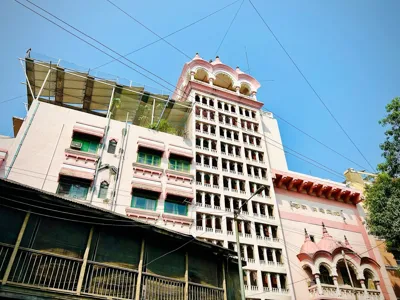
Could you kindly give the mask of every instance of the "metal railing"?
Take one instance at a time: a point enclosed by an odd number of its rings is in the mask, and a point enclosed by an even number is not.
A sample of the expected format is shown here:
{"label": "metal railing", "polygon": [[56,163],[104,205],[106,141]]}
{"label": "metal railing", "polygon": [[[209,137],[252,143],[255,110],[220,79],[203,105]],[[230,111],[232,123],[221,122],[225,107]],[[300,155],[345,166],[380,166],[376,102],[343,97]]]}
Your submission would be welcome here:
{"label": "metal railing", "polygon": [[[140,300],[165,300],[169,299],[184,300],[184,295],[185,281],[177,280],[161,276],[146,273],[142,273],[142,288]],[[203,299],[201,298],[192,298],[195,299]]]}
{"label": "metal railing", "polygon": [[23,248],[19,248],[12,268],[9,276],[8,281],[13,283],[35,287],[69,291],[76,291],[80,271],[82,263],[82,259],[78,259],[41,251]]}
{"label": "metal railing", "polygon": [[135,290],[137,279],[137,271],[130,269],[108,265],[91,261],[88,261],[85,273],[83,284],[82,294],[97,295],[122,299],[133,299],[135,295]]}
{"label": "metal railing", "polygon": [[0,282],[1,282],[8,264],[8,262],[11,256],[11,254],[13,250],[13,246],[5,244],[0,243]]}
{"label": "metal railing", "polygon": [[[199,284],[193,283],[189,283],[189,300],[223,300],[224,298],[224,292],[222,288],[208,287]],[[176,298],[172,298],[170,299],[174,299]]]}

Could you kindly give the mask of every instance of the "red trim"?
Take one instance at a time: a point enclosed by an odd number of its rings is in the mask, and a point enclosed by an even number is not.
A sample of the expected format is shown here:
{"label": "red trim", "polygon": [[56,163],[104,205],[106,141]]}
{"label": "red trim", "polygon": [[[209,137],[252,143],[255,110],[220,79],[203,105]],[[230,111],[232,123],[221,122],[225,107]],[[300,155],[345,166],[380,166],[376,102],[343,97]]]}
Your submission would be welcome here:
{"label": "red trim", "polygon": [[168,222],[176,223],[184,225],[188,225],[190,226],[193,222],[193,221],[190,217],[177,215],[163,213],[162,216],[164,222]]}
{"label": "red trim", "polygon": [[69,153],[65,153],[65,155],[67,158],[70,157],[87,161],[91,161],[95,162],[98,160],[95,158],[89,157],[73,154]]}
{"label": "red trim", "polygon": [[147,173],[151,175],[156,174],[159,178],[162,175],[162,171],[158,171],[150,169],[145,168],[145,166],[141,167],[135,166],[133,168],[134,174],[138,172],[143,173],[141,174],[145,174]]}
{"label": "red trim", "polygon": [[188,198],[192,200],[193,200],[194,197],[193,192],[187,192],[176,189],[169,187],[167,187],[166,190],[166,196],[170,195],[169,194],[182,197]]}
{"label": "red trim", "polygon": [[138,209],[139,208],[126,207],[125,211],[127,216],[132,217],[143,219],[147,219],[146,220],[150,219],[154,220],[158,220],[161,214],[154,211]]}

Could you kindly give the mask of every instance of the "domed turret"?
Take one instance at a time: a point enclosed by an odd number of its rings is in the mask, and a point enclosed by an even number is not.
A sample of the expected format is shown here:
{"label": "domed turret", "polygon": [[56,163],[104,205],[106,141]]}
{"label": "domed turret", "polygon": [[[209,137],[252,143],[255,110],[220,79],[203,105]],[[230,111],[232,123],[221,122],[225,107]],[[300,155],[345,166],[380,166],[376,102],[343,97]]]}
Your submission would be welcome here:
{"label": "domed turret", "polygon": [[303,253],[311,255],[318,251],[319,249],[317,245],[311,240],[306,229],[304,229],[305,231],[305,240],[302,246],[301,245],[300,253]]}
{"label": "domed turret", "polygon": [[331,253],[334,249],[340,246],[340,244],[336,241],[333,238],[328,232],[323,222],[322,224],[323,232],[323,236],[321,240],[319,241],[317,245],[320,250],[323,250]]}

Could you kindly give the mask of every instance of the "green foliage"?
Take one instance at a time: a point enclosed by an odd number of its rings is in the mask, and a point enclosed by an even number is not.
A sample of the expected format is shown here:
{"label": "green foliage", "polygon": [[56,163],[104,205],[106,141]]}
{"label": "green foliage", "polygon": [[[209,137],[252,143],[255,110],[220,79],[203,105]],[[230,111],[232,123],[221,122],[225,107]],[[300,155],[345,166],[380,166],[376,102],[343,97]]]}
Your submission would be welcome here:
{"label": "green foliage", "polygon": [[389,176],[398,178],[400,175],[400,98],[396,96],[386,107],[387,116],[379,122],[383,126],[389,128],[385,131],[386,141],[380,145],[381,150],[383,151],[382,155],[386,161],[378,165],[378,170],[387,173]]}
{"label": "green foliage", "polygon": [[160,120],[160,122],[150,124],[148,127],[150,129],[156,130],[167,133],[176,135],[178,133],[176,129],[170,125],[168,121],[163,119],[164,120]]}
{"label": "green foliage", "polygon": [[365,203],[368,213],[367,221],[371,233],[386,240],[388,247],[400,250],[400,179],[396,178],[392,178],[388,173],[383,173],[378,175],[375,181],[372,185],[366,187],[366,198]]}

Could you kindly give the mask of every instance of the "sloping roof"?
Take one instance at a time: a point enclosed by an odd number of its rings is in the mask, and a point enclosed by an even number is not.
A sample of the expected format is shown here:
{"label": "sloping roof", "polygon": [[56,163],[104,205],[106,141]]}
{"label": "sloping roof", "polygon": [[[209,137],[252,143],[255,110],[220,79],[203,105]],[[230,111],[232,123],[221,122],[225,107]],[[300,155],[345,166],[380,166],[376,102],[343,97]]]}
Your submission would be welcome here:
{"label": "sloping roof", "polygon": [[231,258],[237,256],[237,252],[206,242],[200,240],[192,236],[174,231],[158,226],[146,223],[138,220],[134,220],[124,215],[91,205],[90,203],[67,198],[35,188],[7,179],[0,179],[0,206],[10,207],[17,210],[28,211],[38,215],[53,217],[58,217],[78,222],[102,226],[110,225],[114,226],[143,228],[141,229],[157,234],[161,234],[190,243],[199,248],[199,251],[207,251]]}

